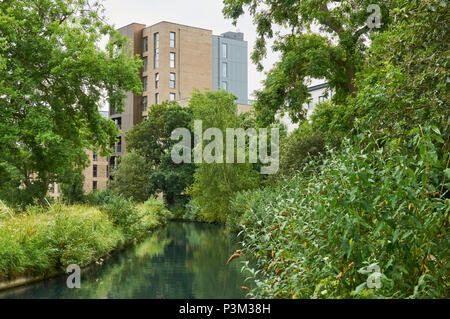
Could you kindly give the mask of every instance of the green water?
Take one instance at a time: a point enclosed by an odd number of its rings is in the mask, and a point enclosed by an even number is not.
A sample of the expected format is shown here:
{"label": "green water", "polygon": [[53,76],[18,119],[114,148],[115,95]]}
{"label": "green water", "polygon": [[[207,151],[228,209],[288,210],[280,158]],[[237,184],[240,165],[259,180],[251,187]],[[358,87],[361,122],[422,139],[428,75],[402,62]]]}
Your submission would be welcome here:
{"label": "green water", "polygon": [[238,258],[226,265],[229,256],[238,248],[235,238],[229,237],[222,226],[195,223],[169,222],[168,226],[154,233],[140,243],[116,254],[107,260],[100,266],[91,267],[81,272],[81,289],[69,289],[66,285],[67,276],[62,276],[30,285],[0,292],[0,298],[154,298],[185,298],[189,299],[204,298],[245,298],[246,292],[241,289],[242,285],[251,286],[248,282],[244,283],[244,276],[240,271],[242,264]]}

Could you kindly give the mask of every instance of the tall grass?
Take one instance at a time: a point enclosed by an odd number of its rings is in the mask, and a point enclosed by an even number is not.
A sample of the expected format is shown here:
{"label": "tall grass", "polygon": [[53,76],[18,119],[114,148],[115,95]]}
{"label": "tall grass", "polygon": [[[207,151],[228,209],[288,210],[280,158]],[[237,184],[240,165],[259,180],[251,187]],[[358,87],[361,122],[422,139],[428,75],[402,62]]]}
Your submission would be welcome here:
{"label": "tall grass", "polygon": [[10,278],[18,275],[47,274],[64,269],[68,264],[76,264],[82,267],[88,265],[135,238],[142,236],[145,231],[165,223],[165,214],[163,204],[153,199],[141,205],[137,208],[130,202],[119,198],[99,208],[83,205],[67,206],[57,203],[50,208],[35,207],[29,206],[25,212],[16,215],[14,219],[10,218],[0,218],[0,279]]}

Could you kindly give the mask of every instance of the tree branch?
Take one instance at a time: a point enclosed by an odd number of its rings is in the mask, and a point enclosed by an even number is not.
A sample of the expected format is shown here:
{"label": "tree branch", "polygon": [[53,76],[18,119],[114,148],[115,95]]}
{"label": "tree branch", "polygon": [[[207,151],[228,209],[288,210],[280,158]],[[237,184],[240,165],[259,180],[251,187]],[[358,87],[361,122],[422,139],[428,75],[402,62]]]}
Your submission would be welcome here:
{"label": "tree branch", "polygon": [[330,15],[330,12],[328,8],[327,3],[322,3],[320,7],[320,8],[327,16],[323,22],[324,26],[325,25],[335,32],[339,35],[340,35],[345,31],[339,23],[338,24],[335,18]]}

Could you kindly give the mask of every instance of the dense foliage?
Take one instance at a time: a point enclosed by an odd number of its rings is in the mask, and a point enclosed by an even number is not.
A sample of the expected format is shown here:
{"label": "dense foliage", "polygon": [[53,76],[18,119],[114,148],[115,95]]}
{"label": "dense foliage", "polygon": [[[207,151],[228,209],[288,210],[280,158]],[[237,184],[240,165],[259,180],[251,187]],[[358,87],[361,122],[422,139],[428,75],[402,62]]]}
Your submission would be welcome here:
{"label": "dense foliage", "polygon": [[[305,170],[313,166],[314,174],[304,174],[301,170],[295,177],[282,180],[278,186],[241,194],[235,201],[234,208],[245,212],[239,221],[246,249],[256,255],[263,279],[253,293],[255,297],[311,298],[385,297],[390,298],[423,297],[448,297],[448,258],[450,252],[448,228],[450,203],[448,197],[440,195],[442,190],[448,188],[449,169],[444,169],[448,157],[428,156],[437,152],[432,142],[441,137],[429,129],[418,130],[407,142],[391,145],[387,148],[377,147],[376,142],[364,143],[372,136],[362,136],[356,143],[346,142],[341,152],[328,154],[318,168],[314,162],[307,164]],[[380,266],[382,289],[367,289],[367,275],[361,269],[374,263]],[[405,151],[418,153],[409,157],[404,155]],[[421,151],[422,144],[428,147]]]}
{"label": "dense foliage", "polygon": [[167,213],[162,202],[152,198],[143,204],[136,207],[129,201],[119,197],[115,196],[103,201],[103,206],[99,208],[80,205],[76,206],[66,206],[58,203],[46,208],[35,206],[29,206],[26,212],[15,215],[14,219],[8,217],[0,219],[0,280],[11,278],[21,275],[48,275],[57,272],[64,271],[67,265],[76,264],[82,267],[100,259],[116,249],[143,235],[149,230],[165,223]]}
{"label": "dense foliage", "polygon": [[[136,153],[145,158],[148,167],[141,165],[142,171],[142,178],[146,178],[151,185],[150,189],[146,189],[147,193],[147,197],[151,194],[163,193],[166,201],[170,205],[180,202],[183,206],[185,202],[184,189],[192,183],[193,179],[194,165],[189,163],[183,163],[175,164],[171,158],[171,152],[173,147],[178,141],[171,140],[172,131],[178,128],[185,128],[189,129],[192,116],[191,108],[184,108],[174,102],[164,102],[161,104],[152,105],[148,112],[148,118],[140,124],[133,127],[126,135],[127,146],[129,150]],[[117,184],[121,184],[124,189],[130,187],[133,183],[130,179],[129,183],[117,182]],[[123,161],[119,166],[119,171],[125,164]],[[128,190],[133,193],[132,189]],[[122,193],[126,193],[125,189]]]}
{"label": "dense foliage", "polygon": [[108,181],[108,189],[117,195],[122,195],[127,198],[134,199],[135,201],[142,202],[149,198],[152,193],[153,187],[149,177],[151,169],[144,157],[132,151],[121,156],[118,168],[112,172],[113,176],[113,179]]}
{"label": "dense foliage", "polygon": [[[204,159],[201,163],[196,164],[194,176],[194,183],[189,187],[188,192],[200,209],[200,219],[211,222],[216,221],[221,222],[225,222],[229,209],[230,200],[234,196],[236,192],[257,187],[259,183],[258,173],[248,161],[245,163],[226,163],[226,147],[220,148],[214,147],[210,152],[216,157],[222,151],[223,158],[223,162],[206,163]],[[202,133],[211,128],[215,128],[219,129],[223,132],[222,136],[214,136],[213,141],[202,140],[199,145],[206,153],[206,147],[209,143],[216,142],[226,144],[226,128],[235,128],[242,127],[242,120],[237,113],[237,107],[234,96],[224,91],[208,92],[203,94],[195,93],[190,101],[190,106],[193,112],[193,119],[202,121]]]}
{"label": "dense foliage", "polygon": [[[103,118],[98,111],[106,101],[115,109],[122,110],[127,90],[139,94],[141,87],[138,74],[140,63],[125,50],[127,40],[110,26],[105,24],[100,4],[84,0],[33,0],[27,1],[9,0],[0,2],[0,161],[0,190],[3,198],[12,201],[31,202],[33,198],[44,198],[50,184],[63,182],[66,171],[77,165],[86,165],[87,157],[84,152],[85,148],[102,150],[105,154],[117,135],[113,122]],[[105,50],[98,48],[98,42],[106,36],[111,38]]]}
{"label": "dense foliage", "polygon": [[[301,131],[322,136],[327,148],[326,153],[315,157],[302,157],[297,164],[290,154],[282,154],[281,167],[287,170],[271,184],[262,189],[240,193],[233,201],[229,226],[241,232],[243,249],[257,258],[257,267],[247,267],[257,280],[257,288],[249,292],[252,297],[276,298],[448,298],[450,290],[448,284],[450,245],[449,229],[450,215],[449,121],[448,40],[448,3],[439,0],[411,1],[391,1],[389,16],[394,22],[382,34],[372,36],[372,44],[357,76],[358,90],[354,97],[349,96],[343,101],[336,100],[318,105],[308,124],[303,124],[300,129],[287,139],[284,150],[295,150],[295,135],[306,143],[310,135],[300,136]],[[372,286],[377,277],[381,280],[379,288]],[[305,144],[305,154],[310,146]]]}
{"label": "dense foliage", "polygon": [[[266,124],[272,122],[279,111],[288,111],[294,121],[304,120],[303,104],[309,100],[307,87],[311,78],[322,78],[327,80],[330,89],[334,90],[333,101],[342,103],[349,95],[354,96],[357,91],[355,81],[356,73],[363,68],[368,36],[381,32],[390,25],[390,17],[387,13],[393,1],[356,0],[331,1],[251,0],[224,0],[224,16],[237,21],[247,8],[254,19],[258,35],[252,56],[253,60],[262,71],[261,61],[267,54],[267,41],[275,37],[273,49],[281,55],[280,61],[276,63],[274,68],[267,73],[267,77],[264,81],[264,88],[256,93],[257,100],[255,106],[259,120]],[[279,25],[284,27],[284,32],[276,32]]]}

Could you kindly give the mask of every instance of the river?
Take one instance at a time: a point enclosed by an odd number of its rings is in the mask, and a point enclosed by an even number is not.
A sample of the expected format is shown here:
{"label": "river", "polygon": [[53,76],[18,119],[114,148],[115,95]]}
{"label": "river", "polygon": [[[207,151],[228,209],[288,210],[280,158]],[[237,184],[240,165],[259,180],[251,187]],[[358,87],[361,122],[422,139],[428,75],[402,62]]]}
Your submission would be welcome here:
{"label": "river", "polygon": [[67,276],[61,276],[29,285],[0,292],[0,298],[50,298],[54,299],[73,298],[149,298],[153,299],[168,298],[192,299],[207,298],[246,298],[246,291],[242,290],[241,286],[251,286],[249,282],[244,283],[245,276],[240,271],[242,265],[240,258],[233,260],[230,264],[226,264],[227,260],[238,247],[236,239],[228,235],[223,226],[196,223],[178,222],[169,222],[167,226],[155,232],[139,243],[115,254],[109,258],[101,265],[89,267],[81,272],[81,289],[68,289],[66,283]]}

